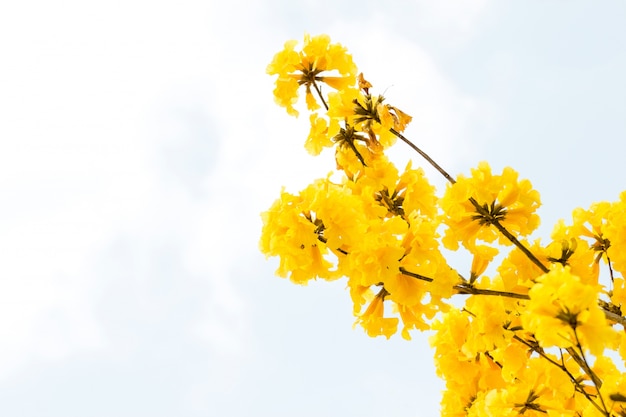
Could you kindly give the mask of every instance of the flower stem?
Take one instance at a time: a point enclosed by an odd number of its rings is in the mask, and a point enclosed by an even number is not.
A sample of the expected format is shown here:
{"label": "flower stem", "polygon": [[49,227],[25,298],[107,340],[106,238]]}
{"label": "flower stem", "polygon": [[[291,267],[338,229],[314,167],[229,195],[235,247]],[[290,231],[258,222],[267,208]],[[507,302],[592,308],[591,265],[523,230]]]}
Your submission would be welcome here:
{"label": "flower stem", "polygon": [[488,213],[485,210],[473,197],[470,197],[469,200],[474,206],[478,213],[479,213],[486,218],[489,218],[489,223],[496,227],[500,233],[505,236],[508,240],[521,250],[527,257],[545,273],[549,273],[549,269],[546,266],[542,264],[540,260],[525,246],[512,234],[500,223],[498,219],[494,218]]}
{"label": "flower stem", "polygon": [[403,135],[392,128],[390,128],[390,132],[400,139],[404,142],[419,154],[428,162],[442,175],[447,179],[450,183],[455,184],[456,182],[454,178],[438,164],[426,153],[419,148]]}
{"label": "flower stem", "polygon": [[474,286],[465,284],[456,284],[453,288],[458,291],[458,294],[484,295],[498,296],[519,299],[528,300],[531,298],[526,294],[522,294],[504,291],[493,290],[476,288]]}
{"label": "flower stem", "polygon": [[329,107],[324,98],[322,94],[321,90],[316,82],[311,83],[314,87],[324,106],[327,111],[329,110]]}
{"label": "flower stem", "polygon": [[605,412],[608,416],[608,413],[605,402],[600,389],[602,385],[602,381],[597,375],[591,368],[587,359],[584,353],[578,334],[574,326],[573,330],[579,354],[572,348],[567,348],[567,350],[574,359],[589,377],[593,383],[596,388],[600,401]]}

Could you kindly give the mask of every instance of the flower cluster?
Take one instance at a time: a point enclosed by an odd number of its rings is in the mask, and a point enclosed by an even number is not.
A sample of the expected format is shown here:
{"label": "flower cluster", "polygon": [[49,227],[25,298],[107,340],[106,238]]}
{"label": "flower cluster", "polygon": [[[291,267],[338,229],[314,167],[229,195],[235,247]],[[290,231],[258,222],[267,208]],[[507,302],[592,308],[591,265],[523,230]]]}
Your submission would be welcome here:
{"label": "flower cluster", "polygon": [[539,224],[539,217],[534,213],[540,204],[539,193],[532,188],[530,181],[526,180],[518,180],[518,174],[510,167],[505,168],[501,175],[493,175],[490,166],[485,162],[481,162],[477,168],[472,170],[469,178],[459,175],[455,183],[449,185],[440,203],[444,213],[444,222],[447,227],[443,242],[447,248],[454,250],[458,249],[458,242],[462,242],[465,247],[471,250],[475,248],[477,239],[490,243],[498,239],[500,244],[512,244],[495,226],[500,225],[518,236],[526,236],[536,229]]}
{"label": "flower cluster", "polygon": [[[380,148],[392,145],[396,138],[391,131],[402,132],[413,118],[396,107],[385,103],[385,98],[381,95],[372,95],[369,90],[373,86],[360,74],[356,77],[357,69],[351,56],[343,46],[330,42],[328,35],[311,36],[305,35],[303,44],[300,50],[296,51],[297,41],[293,40],[286,42],[283,50],[277,53],[267,69],[268,74],[277,75],[274,92],[276,102],[294,116],[300,114],[293,106],[297,103],[299,87],[305,86],[306,107],[310,112],[310,132],[304,146],[313,155],[319,154],[323,148],[338,144],[339,148],[350,149],[362,165],[366,165],[363,153],[373,149],[376,153]],[[325,98],[321,90],[324,84],[335,90]],[[319,113],[320,103],[324,106],[325,113]]]}
{"label": "flower cluster", "polygon": [[597,303],[600,286],[585,284],[566,267],[556,264],[549,273],[540,277],[537,282],[529,291],[530,301],[523,312],[522,321],[524,328],[534,334],[541,347],[579,348],[586,347],[593,355],[601,355],[606,347],[615,348],[617,340],[616,335],[607,322],[601,308]]}
{"label": "flower cluster", "polygon": [[[626,319],[623,313],[626,302],[626,191],[617,202],[601,202],[573,212],[571,225],[559,220],[548,242],[529,238],[539,224],[540,194],[511,167],[494,174],[487,162],[482,162],[468,175],[451,176],[402,134],[412,118],[373,92],[373,85],[359,73],[346,49],[326,36],[306,36],[300,50],[296,41],[289,41],[268,67],[268,74],[277,76],[274,93],[277,103],[295,116],[299,88],[304,87],[311,129],[304,145],[312,155],[334,146],[337,171],[317,180],[298,193],[281,192],[279,199],[264,213],[260,247],[264,254],[280,258],[277,274],[301,285],[313,279],[346,280],[357,322],[370,337],[400,335],[409,340],[413,330],[431,330],[437,373],[447,382],[441,403],[443,416],[626,416]],[[440,197],[422,169],[409,164],[401,172],[384,153],[398,138],[409,145],[450,182]],[[444,250],[467,250],[473,259],[470,266],[454,269],[444,255]],[[333,89],[324,95],[323,84]],[[452,304],[452,297],[463,298]]]}
{"label": "flower cluster", "polygon": [[322,35],[311,37],[305,34],[304,45],[300,51],[295,50],[298,41],[293,40],[286,42],[283,50],[275,55],[273,61],[268,65],[267,72],[271,75],[278,75],[274,92],[276,103],[285,108],[289,114],[297,116],[298,112],[293,106],[297,101],[299,86],[305,86],[306,92],[306,102],[309,110],[315,110],[319,108],[311,89],[319,89],[319,83],[324,83],[336,89],[342,89],[354,84],[357,70],[356,66],[345,48],[339,44],[332,44],[328,35]]}

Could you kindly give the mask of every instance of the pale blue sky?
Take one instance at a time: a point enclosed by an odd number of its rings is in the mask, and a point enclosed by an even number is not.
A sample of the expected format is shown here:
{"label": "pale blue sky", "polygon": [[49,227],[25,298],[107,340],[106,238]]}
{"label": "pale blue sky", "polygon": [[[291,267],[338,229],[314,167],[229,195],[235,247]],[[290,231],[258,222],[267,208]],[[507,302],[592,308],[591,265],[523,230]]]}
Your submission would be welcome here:
{"label": "pale blue sky", "polygon": [[[341,282],[297,287],[273,275],[277,260],[266,261],[257,249],[261,212],[270,206],[284,184],[293,192],[332,169],[330,153],[313,159],[303,149],[308,119],[292,119],[272,102],[272,81],[264,68],[286,40],[324,32],[348,47],[367,78],[393,103],[415,117],[408,134],[453,173],[464,172],[484,159],[497,168],[511,164],[541,192],[543,225],[536,236],[546,239],[556,218],[568,218],[572,209],[601,199],[615,200],[626,187],[626,79],[626,4],[620,1],[391,1],[200,1],[50,2],[30,0],[0,6],[0,318],[0,414],[8,416],[410,416],[437,415],[441,382],[435,376],[426,334],[414,333],[414,341],[371,339],[352,326],[351,304]],[[411,154],[400,144],[392,151],[402,167]],[[461,254],[455,261],[461,270],[466,260]]]}

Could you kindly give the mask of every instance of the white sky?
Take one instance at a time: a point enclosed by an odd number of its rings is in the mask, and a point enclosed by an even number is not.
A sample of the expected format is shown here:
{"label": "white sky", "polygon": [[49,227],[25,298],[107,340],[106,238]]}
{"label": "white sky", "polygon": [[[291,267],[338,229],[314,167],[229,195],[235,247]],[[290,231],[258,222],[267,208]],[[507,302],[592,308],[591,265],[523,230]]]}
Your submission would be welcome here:
{"label": "white sky", "polygon": [[[19,416],[322,416],[437,415],[441,382],[435,376],[426,334],[414,334],[414,341],[371,339],[352,327],[351,304],[341,283],[298,287],[273,276],[276,260],[266,261],[257,249],[260,216],[285,185],[294,192],[333,168],[329,155],[311,159],[303,149],[308,119],[294,119],[274,105],[265,66],[288,39],[324,32],[348,47],[367,78],[394,103],[415,117],[408,134],[454,173],[465,172],[484,158],[498,168],[511,164],[541,192],[543,225],[537,236],[546,239],[555,220],[600,199],[615,200],[626,184],[623,161],[626,148],[626,7],[622,1],[434,2],[329,1],[127,1],[123,2],[23,1],[0,6],[0,414]],[[411,154],[399,144],[393,152],[402,167]]]}

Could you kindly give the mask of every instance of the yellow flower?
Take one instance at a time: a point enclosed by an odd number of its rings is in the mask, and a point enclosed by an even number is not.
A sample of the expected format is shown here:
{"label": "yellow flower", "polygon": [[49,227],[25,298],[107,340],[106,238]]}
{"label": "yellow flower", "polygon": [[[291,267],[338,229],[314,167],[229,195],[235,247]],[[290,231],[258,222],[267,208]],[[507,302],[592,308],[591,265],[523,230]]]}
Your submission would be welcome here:
{"label": "yellow flower", "polygon": [[274,92],[275,99],[277,104],[283,107],[285,107],[288,113],[293,116],[298,116],[298,111],[293,107],[297,100],[297,91],[299,87],[298,82],[292,78],[280,78],[276,80]]}
{"label": "yellow flower", "polygon": [[529,291],[530,300],[527,307],[522,316],[522,322],[524,329],[534,333],[537,340],[542,347],[556,346],[561,348],[578,347],[579,341],[583,348],[595,355],[601,354],[606,347],[616,347],[617,336],[607,322],[603,312],[597,304],[600,286],[581,283],[579,277],[572,274],[569,267],[564,267],[558,264],[553,266],[552,270],[538,279],[536,284]]}
{"label": "yellow flower", "polygon": [[[611,302],[615,305],[619,307],[621,306],[626,306],[626,282],[623,278],[619,277],[614,279],[613,284],[613,289],[611,293]],[[626,309],[622,307],[622,311]]]}
{"label": "yellow flower", "polygon": [[474,295],[466,300],[465,309],[471,314],[471,325],[468,331],[468,335],[465,342],[461,348],[467,357],[475,356],[476,354],[490,351],[496,348],[505,347],[510,343],[512,337],[512,333],[505,329],[505,323],[510,320],[509,316],[510,312],[508,302],[500,297],[489,297]]}
{"label": "yellow flower", "polygon": [[[497,270],[503,284],[503,290],[523,294],[527,293],[529,289],[537,278],[543,274],[537,267],[519,248],[515,247],[502,261]],[[545,258],[545,250],[540,244],[540,240],[530,243],[521,239],[521,243],[540,259]]]}
{"label": "yellow flower", "polygon": [[353,304],[353,315],[358,316],[361,310],[363,305],[367,302],[373,299],[374,294],[369,286],[363,286],[354,284],[352,285],[348,285],[348,287]]}
{"label": "yellow flower", "polygon": [[443,315],[442,320],[436,320],[431,327],[435,332],[429,339],[430,346],[435,348],[435,358],[437,361],[438,375],[447,377],[448,375],[454,376],[454,369],[447,370],[448,361],[453,359],[463,361],[475,359],[473,355],[468,356],[462,351],[462,347],[466,340],[468,335],[470,324],[468,317],[461,311],[455,308],[451,308],[450,311]]}
{"label": "yellow flower", "polygon": [[[373,196],[378,203],[388,210],[387,216],[401,216],[406,219],[414,213],[431,217],[431,222],[437,210],[437,200],[434,187],[430,184],[422,169],[411,169],[410,161],[404,171],[400,176],[397,168],[389,160],[384,153],[377,154],[363,153],[367,166],[358,166],[358,172],[350,172],[351,166],[344,167],[347,176],[352,179],[352,192],[365,196]],[[340,161],[344,160],[342,155]]]}
{"label": "yellow flower", "polygon": [[353,87],[348,87],[337,91],[330,92],[328,95],[328,99],[329,109],[327,113],[330,118],[334,118],[340,120],[347,120],[347,123],[352,125],[354,124],[355,108],[354,100],[363,100],[362,92],[358,89]]}
{"label": "yellow flower", "polygon": [[311,126],[309,135],[305,143],[305,147],[308,152],[313,155],[318,155],[324,147],[329,147],[333,145],[328,135],[328,124],[324,118],[319,117],[317,113],[312,113],[310,116],[310,122]]}
{"label": "yellow flower", "polygon": [[277,103],[286,109],[289,114],[297,116],[298,112],[294,107],[298,94],[298,87],[304,85],[306,89],[306,102],[309,110],[315,110],[320,107],[317,99],[322,99],[313,95],[321,93],[320,83],[325,83],[331,87],[342,89],[355,84],[357,69],[346,49],[339,44],[330,43],[330,37],[326,35],[311,36],[306,33],[301,51],[295,51],[297,41],[293,40],[286,42],[283,50],[277,53],[267,68],[267,73],[271,75],[277,75],[276,86],[274,90],[274,95]]}
{"label": "yellow flower", "polygon": [[[626,374],[616,368],[610,359],[606,358],[599,358],[603,368],[599,373],[596,364],[594,364],[594,371],[601,375],[603,383],[600,391],[601,393],[608,403],[608,408],[614,412],[610,416],[621,416],[626,415]],[[590,413],[587,415],[595,415]]]}
{"label": "yellow flower", "polygon": [[[546,250],[547,254],[546,258],[548,262],[555,263],[565,266],[569,266],[572,273],[580,278],[584,283],[593,284],[598,284],[599,270],[598,265],[594,260],[594,250],[583,240],[560,233],[553,233],[553,242],[547,246]],[[560,229],[560,224],[557,224],[557,228]]]}
{"label": "yellow flower", "polygon": [[350,252],[363,243],[363,235],[367,232],[369,224],[366,208],[367,203],[361,196],[355,195],[343,184],[336,184],[327,178],[315,181],[315,182],[300,193],[308,204],[307,209],[314,213],[317,219],[321,220],[323,225],[319,230],[330,250],[342,250]]}
{"label": "yellow flower", "polygon": [[354,178],[361,175],[365,167],[372,165],[372,160],[377,158],[383,154],[373,152],[365,145],[357,141],[353,142],[354,148],[348,145],[339,144],[335,149],[335,159],[338,170],[343,170],[348,178]]}
{"label": "yellow flower", "polygon": [[400,260],[405,252],[402,243],[402,237],[407,230],[407,223],[400,218],[394,217],[387,219],[372,219],[366,222],[366,228],[359,240],[352,243],[349,247],[349,254],[339,259],[340,272],[349,277],[349,285],[355,284],[365,286],[376,285],[380,283],[386,284],[389,280],[394,280],[400,267]]}
{"label": "yellow flower", "polygon": [[388,158],[384,153],[365,153],[364,158],[367,164],[366,166],[361,166],[357,174],[352,176],[353,191],[364,196],[368,196],[372,198],[387,209],[389,214],[398,215],[397,211],[402,208],[403,201],[400,196],[396,187],[399,177],[398,169]]}
{"label": "yellow flower", "polygon": [[525,366],[520,368],[515,378],[507,383],[506,389],[493,390],[488,393],[485,403],[487,415],[498,416],[555,416],[574,416],[574,411],[568,401],[574,394],[574,389],[566,374],[542,358],[533,358],[524,361]]}
{"label": "yellow flower", "polygon": [[626,275],[626,191],[621,193],[619,201],[612,204],[607,215],[606,223],[603,227],[603,235],[610,242],[610,246],[606,252],[611,261],[615,270],[620,271],[622,275]]}
{"label": "yellow flower", "polygon": [[[454,285],[459,283],[459,277],[457,272],[449,266],[444,256],[440,251],[437,231],[438,223],[431,218],[414,211],[406,217],[410,226],[404,238],[403,245],[405,249],[405,253],[400,263],[404,270],[432,279],[426,286],[420,287],[423,291],[418,294],[420,299],[428,299],[429,312],[433,314],[437,311],[447,311],[447,304],[444,299],[451,297],[454,292]],[[393,299],[397,302],[410,304],[408,300]],[[396,294],[392,293],[390,297],[394,298]]]}
{"label": "yellow flower", "polygon": [[380,125],[386,130],[393,129],[401,133],[412,119],[412,117],[395,107],[379,102],[376,107],[378,115],[380,119]]}
{"label": "yellow flower", "polygon": [[388,339],[394,334],[396,333],[399,320],[398,318],[390,317],[384,317],[384,305],[385,291],[383,290],[371,301],[366,311],[359,315],[354,325],[360,324],[371,338],[372,337],[383,335]]}
{"label": "yellow flower", "polygon": [[470,283],[472,283],[485,272],[486,269],[489,264],[498,253],[498,249],[484,245],[477,245],[474,250],[472,263],[470,273]]}
{"label": "yellow flower", "polygon": [[429,306],[420,304],[414,305],[410,307],[409,306],[396,304],[395,307],[403,324],[403,328],[401,334],[405,340],[411,340],[409,330],[417,329],[422,331],[427,330],[430,328],[429,324],[425,321],[424,317],[432,317]]}
{"label": "yellow flower", "polygon": [[511,343],[509,345],[497,350],[493,355],[495,359],[499,361],[502,365],[502,375],[507,383],[513,383],[520,376],[520,371],[526,367],[530,356],[528,348],[520,343]]}
{"label": "yellow flower", "polygon": [[504,168],[501,175],[493,175],[490,166],[485,162],[481,162],[477,168],[471,170],[471,177],[459,176],[456,183],[448,186],[444,196],[441,201],[441,206],[444,212],[443,222],[448,226],[443,239],[444,245],[449,249],[454,250],[458,249],[458,242],[462,242],[464,246],[470,250],[475,246],[477,240],[492,242],[498,238],[499,244],[510,245],[510,241],[492,225],[497,222],[503,226],[516,237],[528,235],[539,225],[539,217],[534,213],[540,204],[539,195],[528,180],[518,180],[518,174],[510,167]]}
{"label": "yellow flower", "polygon": [[604,237],[604,228],[606,227],[608,215],[611,209],[611,203],[607,202],[593,203],[588,211],[578,208],[573,211],[573,223],[572,227],[574,235],[583,237],[592,238],[591,246],[601,257],[605,256],[610,245],[610,241]]}
{"label": "yellow flower", "polygon": [[391,131],[402,132],[413,118],[395,107],[384,103],[385,98],[380,95],[373,95],[363,89],[346,88],[329,94],[329,107],[328,116],[342,120],[363,134],[368,140],[368,146],[379,151],[393,145],[398,137]]}
{"label": "yellow flower", "polygon": [[282,277],[289,277],[291,281],[300,284],[306,284],[308,280],[318,277],[329,279],[334,279],[338,277],[335,272],[331,271],[332,263],[323,257],[327,252],[326,246],[318,239],[319,235],[316,231],[317,227],[311,218],[307,218],[304,212],[307,204],[301,196],[295,196],[287,193],[283,190],[280,197],[267,212],[262,213],[263,225],[260,243],[260,249],[267,256],[277,256],[281,259],[276,274]]}
{"label": "yellow flower", "polygon": [[431,218],[431,222],[435,222],[435,216],[438,210],[437,204],[438,200],[435,194],[435,187],[429,181],[422,168],[413,169],[410,160],[399,179],[396,189],[399,194],[403,194],[403,207],[404,211],[407,215],[416,212]]}
{"label": "yellow flower", "polygon": [[485,395],[493,389],[503,389],[507,384],[501,375],[501,368],[490,358],[485,355],[463,350],[463,346],[471,335],[469,331],[471,325],[467,314],[453,307],[449,312],[444,314],[441,321],[435,321],[432,326],[434,333],[429,340],[431,345],[435,350],[435,362],[437,374],[446,381],[446,386],[441,403],[441,415],[450,416],[468,416],[497,415],[485,413]]}

